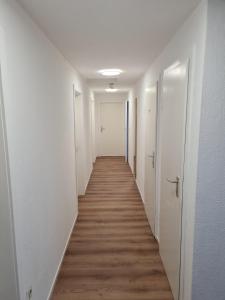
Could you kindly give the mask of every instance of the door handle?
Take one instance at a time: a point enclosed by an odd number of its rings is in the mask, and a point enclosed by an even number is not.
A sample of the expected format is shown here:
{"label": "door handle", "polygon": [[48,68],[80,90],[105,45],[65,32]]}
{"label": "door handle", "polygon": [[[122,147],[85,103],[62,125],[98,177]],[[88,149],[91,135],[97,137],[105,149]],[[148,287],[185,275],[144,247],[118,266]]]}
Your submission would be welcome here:
{"label": "door handle", "polygon": [[153,152],[152,155],[147,155],[149,156],[147,157],[152,159],[152,168],[155,168],[155,152]]}
{"label": "door handle", "polygon": [[167,178],[167,180],[169,183],[176,184],[176,197],[179,198],[180,190],[179,192],[180,179],[177,175],[176,180],[173,181]]}
{"label": "door handle", "polygon": [[100,128],[101,134],[105,129],[102,125]]}

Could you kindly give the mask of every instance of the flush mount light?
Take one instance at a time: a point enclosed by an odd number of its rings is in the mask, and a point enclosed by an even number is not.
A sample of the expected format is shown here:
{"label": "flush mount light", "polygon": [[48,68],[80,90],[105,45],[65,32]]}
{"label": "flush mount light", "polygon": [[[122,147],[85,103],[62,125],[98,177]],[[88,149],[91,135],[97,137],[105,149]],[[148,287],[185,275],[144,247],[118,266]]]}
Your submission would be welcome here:
{"label": "flush mount light", "polygon": [[121,74],[122,73],[124,72],[120,69],[103,69],[101,70],[100,70],[97,72],[104,76],[117,76]]}
{"label": "flush mount light", "polygon": [[118,89],[113,88],[115,89],[110,88],[106,88],[105,91],[109,93],[113,93],[118,91]]}
{"label": "flush mount light", "polygon": [[105,91],[111,93],[113,93],[118,91],[119,90],[114,87],[114,83],[109,83],[109,88],[106,88]]}

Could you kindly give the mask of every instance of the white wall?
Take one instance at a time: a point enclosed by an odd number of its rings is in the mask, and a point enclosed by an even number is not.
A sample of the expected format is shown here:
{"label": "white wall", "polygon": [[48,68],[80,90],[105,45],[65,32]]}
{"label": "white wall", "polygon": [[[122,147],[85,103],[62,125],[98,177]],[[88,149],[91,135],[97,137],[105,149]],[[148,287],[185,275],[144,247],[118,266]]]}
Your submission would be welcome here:
{"label": "white wall", "polygon": [[1,76],[1,70],[2,50],[3,46],[1,42],[1,31],[0,33],[0,243],[1,247],[0,254],[0,299],[8,300],[17,299],[18,297],[17,270],[16,265],[14,228],[13,224],[12,205],[11,201],[10,184],[8,161],[7,141],[5,132],[5,128],[3,98]]}
{"label": "white wall", "polygon": [[128,94],[126,93],[96,93],[94,94],[95,108],[95,129],[96,149],[96,156],[101,156],[100,145],[99,140],[100,142],[100,125],[101,127],[100,120],[100,103],[105,102],[124,102],[124,106],[125,105],[125,101],[128,100]]}
{"label": "white wall", "polygon": [[84,128],[83,132],[84,180],[87,182],[91,168],[91,161],[89,143],[89,95],[87,87],[78,73],[73,70],[63,57],[36,26],[18,4],[10,0],[0,0],[0,27],[4,34],[5,56],[2,69],[6,125],[8,141],[9,161],[11,177],[12,196],[19,279],[19,286],[21,299],[25,299],[26,291],[32,286],[34,300],[43,300],[47,298],[54,280],[64,249],[77,215],[77,203],[75,187],[74,130],[73,101],[72,84],[83,93],[83,119]]}
{"label": "white wall", "polygon": [[[144,186],[145,176],[144,172],[145,156],[145,126],[144,121],[145,91],[148,86],[153,84],[157,81],[164,70],[178,60],[190,58],[190,90],[188,103],[187,132],[186,151],[185,155],[187,164],[185,164],[184,176],[185,178],[184,191],[184,209],[185,215],[183,219],[184,230],[183,235],[185,239],[183,255],[183,263],[182,265],[185,269],[185,284],[182,280],[182,300],[187,299],[191,299],[191,289],[193,242],[194,212],[196,193],[197,162],[198,156],[198,146],[202,89],[202,81],[206,30],[207,8],[206,1],[202,1],[198,7],[174,36],[143,77],[138,83],[133,94],[138,98],[138,138],[137,161],[137,183],[141,194],[144,200]],[[159,200],[160,198],[159,191],[157,191],[157,218],[159,221]],[[160,234],[157,228],[157,236],[160,241]]]}
{"label": "white wall", "polygon": [[209,300],[215,299],[220,300],[225,300],[225,261],[224,257],[225,249],[225,37],[225,0],[210,0],[208,7],[207,37],[203,89],[201,124],[199,150],[198,175],[197,191],[196,212],[195,238],[194,249],[193,280],[193,287],[192,300],[198,300],[200,299]]}

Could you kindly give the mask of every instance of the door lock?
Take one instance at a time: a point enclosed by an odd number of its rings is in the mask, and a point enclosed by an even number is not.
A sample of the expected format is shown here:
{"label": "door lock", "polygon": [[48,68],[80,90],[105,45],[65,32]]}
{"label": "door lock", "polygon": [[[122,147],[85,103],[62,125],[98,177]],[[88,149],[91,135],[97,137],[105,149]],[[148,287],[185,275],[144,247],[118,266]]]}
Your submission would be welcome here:
{"label": "door lock", "polygon": [[180,190],[179,192],[180,179],[177,175],[176,180],[173,181],[167,178],[167,180],[169,183],[176,184],[176,197],[179,198]]}

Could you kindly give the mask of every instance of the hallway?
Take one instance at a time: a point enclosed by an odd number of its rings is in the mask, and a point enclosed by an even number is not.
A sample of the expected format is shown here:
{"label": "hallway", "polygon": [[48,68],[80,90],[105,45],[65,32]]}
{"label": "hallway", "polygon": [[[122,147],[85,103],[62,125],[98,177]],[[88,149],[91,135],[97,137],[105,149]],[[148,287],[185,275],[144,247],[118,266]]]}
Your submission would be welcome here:
{"label": "hallway", "polygon": [[225,266],[224,262],[225,242],[225,132],[225,0],[122,0],[68,0],[0,0],[0,300],[225,300]]}
{"label": "hallway", "polygon": [[144,209],[135,181],[128,165],[122,157],[108,157],[104,158],[97,158],[85,196],[79,199],[79,216],[68,247],[55,287],[52,300],[98,300],[102,299],[113,300],[173,300],[170,289],[160,258],[157,244],[151,232]]}

